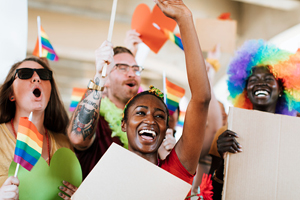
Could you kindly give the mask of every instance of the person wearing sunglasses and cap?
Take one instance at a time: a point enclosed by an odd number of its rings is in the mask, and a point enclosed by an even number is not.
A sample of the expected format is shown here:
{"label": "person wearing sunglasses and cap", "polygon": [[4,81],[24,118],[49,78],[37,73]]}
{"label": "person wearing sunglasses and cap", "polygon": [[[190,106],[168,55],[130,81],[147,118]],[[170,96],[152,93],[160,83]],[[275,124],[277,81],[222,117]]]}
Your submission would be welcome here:
{"label": "person wearing sunglasses and cap", "polygon": [[68,116],[58,93],[57,87],[50,69],[48,65],[39,58],[32,57],[16,63],[12,66],[5,80],[0,89],[0,175],[0,199],[18,199],[18,190],[19,180],[14,177],[8,177],[8,172],[10,164],[13,159],[17,133],[20,117],[28,117],[31,112],[33,113],[32,122],[43,136],[43,145],[41,157],[46,160],[49,166],[52,157],[56,150],[62,147],[73,149],[65,134],[68,121]]}

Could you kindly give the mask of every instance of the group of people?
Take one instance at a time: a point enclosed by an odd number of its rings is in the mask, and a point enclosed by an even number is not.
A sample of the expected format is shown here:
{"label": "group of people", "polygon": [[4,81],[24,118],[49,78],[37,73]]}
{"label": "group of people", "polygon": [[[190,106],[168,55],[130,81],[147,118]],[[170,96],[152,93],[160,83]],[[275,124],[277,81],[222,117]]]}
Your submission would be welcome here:
{"label": "group of people", "polygon": [[[49,66],[41,58],[28,58],[13,65],[0,89],[0,199],[19,199],[18,186],[21,182],[15,177],[8,177],[8,169],[13,158],[19,121],[20,117],[26,117],[33,111],[32,121],[43,136],[42,158],[50,164],[51,158],[57,149],[64,147],[74,150],[82,167],[83,179],[87,176],[113,142],[118,144],[167,171],[190,184],[194,183],[193,191],[198,189],[199,177],[194,179],[195,174],[202,176],[201,171],[201,161],[208,153],[212,155],[211,170],[214,195],[214,199],[220,199],[223,183],[223,173],[224,165],[223,156],[225,152],[237,153],[243,151],[241,146],[235,138],[239,135],[227,129],[226,125],[222,127],[222,114],[219,104],[212,91],[208,64],[204,61],[200,45],[197,37],[191,12],[182,1],[174,0],[154,0],[165,15],[175,20],[179,27],[184,48],[188,81],[191,92],[191,98],[187,108],[182,135],[176,144],[173,135],[174,126],[171,121],[176,121],[177,116],[170,116],[161,91],[152,85],[149,90],[139,93],[142,69],[136,62],[133,53],[125,47],[113,47],[112,43],[105,41],[96,51],[96,72],[94,78],[88,84],[88,89],[69,120],[58,93],[52,72]],[[293,54],[279,49],[261,40],[253,40],[245,43],[233,59],[228,68],[229,79],[228,83],[230,94],[235,106],[243,108],[283,114],[295,115],[300,111],[298,95],[294,88],[299,88],[297,78],[300,64],[300,52]],[[62,192],[57,195],[64,199],[69,199],[77,188],[71,184],[62,180],[64,185],[59,188]],[[139,41],[138,34],[134,33],[132,37],[130,49],[136,53],[136,45]],[[104,65],[108,65],[107,76],[104,80],[101,75]],[[99,86],[101,81],[106,81],[106,94],[103,98],[104,87]]]}

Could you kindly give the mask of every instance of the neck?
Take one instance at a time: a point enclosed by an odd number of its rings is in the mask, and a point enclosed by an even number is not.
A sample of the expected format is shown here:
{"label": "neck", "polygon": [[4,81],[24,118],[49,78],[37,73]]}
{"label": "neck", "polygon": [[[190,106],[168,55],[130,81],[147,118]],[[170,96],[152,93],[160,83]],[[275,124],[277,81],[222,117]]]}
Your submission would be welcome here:
{"label": "neck", "polygon": [[111,95],[107,97],[109,98],[109,100],[117,106],[115,107],[117,107],[123,110],[124,109],[127,102],[125,104],[122,100],[112,97]]}
{"label": "neck", "polygon": [[[40,134],[45,135],[44,121],[44,112],[33,112],[32,118],[32,122],[36,127]],[[18,129],[19,121],[20,117],[29,117],[30,111],[29,113],[25,111],[21,112],[17,109],[15,114],[14,121],[14,125],[16,132]]]}
{"label": "neck", "polygon": [[275,106],[268,106],[270,107],[262,106],[253,106],[253,109],[256,110],[267,112],[271,113],[275,113],[276,109],[276,103]]}
{"label": "neck", "polygon": [[158,152],[146,154],[142,153],[138,151],[135,151],[131,149],[129,149],[130,151],[136,154],[150,162],[156,165],[158,164]]}

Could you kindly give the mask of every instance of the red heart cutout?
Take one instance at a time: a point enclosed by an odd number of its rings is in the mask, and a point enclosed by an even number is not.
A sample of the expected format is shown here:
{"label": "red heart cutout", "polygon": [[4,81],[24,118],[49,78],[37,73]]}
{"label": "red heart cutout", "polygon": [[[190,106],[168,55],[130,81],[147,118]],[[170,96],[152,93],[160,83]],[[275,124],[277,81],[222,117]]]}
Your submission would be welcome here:
{"label": "red heart cutout", "polygon": [[140,37],[145,44],[154,52],[157,53],[164,44],[168,39],[164,34],[164,33],[153,26],[153,23],[157,24],[160,28],[164,28],[169,30],[173,32],[176,26],[176,22],[172,19],[165,16],[164,14],[157,5],[155,5],[152,12],[151,11],[149,7],[145,4],[139,4],[136,8],[134,12],[132,17],[131,28],[134,29],[139,33],[140,33]]}

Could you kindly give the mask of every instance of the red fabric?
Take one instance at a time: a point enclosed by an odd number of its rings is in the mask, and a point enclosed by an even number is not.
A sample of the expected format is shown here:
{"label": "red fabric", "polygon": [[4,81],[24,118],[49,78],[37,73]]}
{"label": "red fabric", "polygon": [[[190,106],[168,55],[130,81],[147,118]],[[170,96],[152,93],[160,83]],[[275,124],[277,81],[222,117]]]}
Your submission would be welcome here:
{"label": "red fabric", "polygon": [[180,162],[175,151],[175,149],[173,149],[170,153],[166,158],[166,159],[162,161],[160,159],[160,164],[159,166],[163,169],[174,175],[190,184],[192,184],[194,175],[191,175]]}
{"label": "red fabric", "polygon": [[99,120],[97,126],[96,133],[96,137],[94,142],[91,146],[91,147],[84,151],[79,151],[75,149],[75,151],[81,165],[83,177],[83,181],[85,178],[94,167],[109,147],[113,142],[117,143],[121,146],[124,146],[123,145],[118,137],[111,137],[112,132],[109,126],[107,121],[105,121],[104,117],[100,116],[99,115]]}

